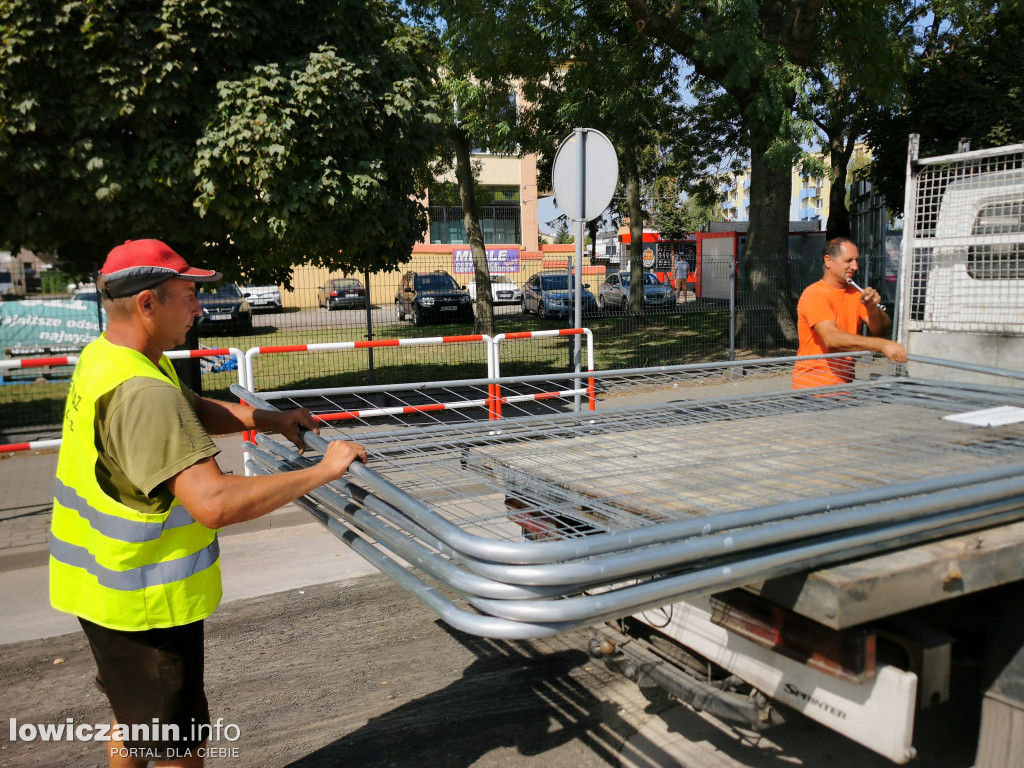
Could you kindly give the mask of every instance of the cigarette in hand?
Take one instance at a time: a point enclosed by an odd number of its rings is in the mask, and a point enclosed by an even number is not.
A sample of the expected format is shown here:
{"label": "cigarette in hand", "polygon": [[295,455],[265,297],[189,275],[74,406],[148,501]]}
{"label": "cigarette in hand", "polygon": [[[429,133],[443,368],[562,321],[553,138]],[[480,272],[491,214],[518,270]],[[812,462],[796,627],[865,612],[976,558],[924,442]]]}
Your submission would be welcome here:
{"label": "cigarette in hand", "polygon": [[[852,278],[847,279],[848,284],[857,290],[863,295],[866,291],[856,284]],[[885,306],[880,301],[877,306],[881,311],[885,312]]]}

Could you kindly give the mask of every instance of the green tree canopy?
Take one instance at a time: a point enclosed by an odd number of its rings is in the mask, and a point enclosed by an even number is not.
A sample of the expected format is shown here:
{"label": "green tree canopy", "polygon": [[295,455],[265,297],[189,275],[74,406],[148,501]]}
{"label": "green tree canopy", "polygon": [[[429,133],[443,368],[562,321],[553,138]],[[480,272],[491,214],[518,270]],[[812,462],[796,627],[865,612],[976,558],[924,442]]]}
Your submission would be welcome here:
{"label": "green tree canopy", "polygon": [[0,225],[0,243],[57,253],[64,262],[88,271],[115,243],[134,237],[162,237],[188,257],[218,267],[230,275],[285,280],[292,264],[308,261],[336,268],[386,268],[405,260],[425,230],[425,212],[413,200],[420,190],[415,176],[436,144],[434,111],[424,86],[430,76],[419,37],[399,21],[395,8],[382,0],[306,0],[300,3],[264,3],[257,0],[114,0],[99,4],[82,0],[10,0],[2,5],[3,43],[0,58],[0,202],[6,213]]}
{"label": "green tree canopy", "polygon": [[[521,51],[542,49],[530,44],[538,31],[519,14],[530,6],[526,3],[503,6],[494,13],[481,13],[478,4],[457,0],[410,0],[406,5],[411,21],[427,36],[436,65],[433,91],[440,107],[445,140],[438,145],[433,170],[436,176],[453,171],[457,182],[458,204],[462,207],[466,239],[470,247],[477,289],[474,310],[474,332],[493,335],[495,331],[489,266],[479,212],[481,197],[472,155],[475,150],[483,149],[504,154],[518,154],[531,137],[524,118],[529,109],[520,94],[523,79],[536,80],[544,67],[544,55],[524,57]],[[435,183],[430,186],[432,202],[435,189],[443,185]]]}
{"label": "green tree canopy", "polygon": [[661,178],[654,185],[655,196],[653,201],[654,225],[663,239],[682,239],[689,234],[707,230],[709,222],[716,218],[716,205],[703,203],[694,196],[688,197],[681,195],[677,181],[670,178]]}
{"label": "green tree canopy", "polygon": [[902,212],[908,138],[911,133],[921,134],[920,155],[931,156],[956,152],[961,139],[969,139],[971,150],[1024,142],[1024,10],[1022,2],[999,3],[975,0],[944,0],[931,3],[934,15],[931,25],[922,31],[917,52],[900,101],[877,110],[869,124],[868,141],[874,155],[871,178],[893,211]]}
{"label": "green tree canopy", "polygon": [[819,133],[812,141],[820,141],[826,167],[817,168],[805,157],[804,172],[816,176],[827,175],[831,185],[826,237],[850,236],[850,219],[846,200],[850,165],[857,144],[864,136],[869,115],[881,107],[898,103],[912,58],[915,24],[927,11],[926,3],[915,0],[833,0],[823,6],[819,28],[822,44],[820,56],[810,65],[797,110]]}
{"label": "green tree canopy", "polygon": [[570,231],[566,221],[563,219],[560,223],[558,228],[553,237],[553,243],[558,244],[569,244],[574,243],[575,237]]}

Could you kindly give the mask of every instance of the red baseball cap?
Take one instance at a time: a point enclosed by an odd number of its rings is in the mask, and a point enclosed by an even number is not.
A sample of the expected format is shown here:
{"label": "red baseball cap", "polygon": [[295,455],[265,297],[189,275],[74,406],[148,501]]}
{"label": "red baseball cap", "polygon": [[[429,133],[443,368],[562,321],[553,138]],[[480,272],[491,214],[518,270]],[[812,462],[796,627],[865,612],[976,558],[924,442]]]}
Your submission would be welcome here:
{"label": "red baseball cap", "polygon": [[111,298],[130,296],[174,278],[197,282],[210,282],[220,280],[223,275],[219,272],[191,267],[183,258],[163,242],[153,239],[129,240],[111,250],[100,272],[102,279],[104,293]]}

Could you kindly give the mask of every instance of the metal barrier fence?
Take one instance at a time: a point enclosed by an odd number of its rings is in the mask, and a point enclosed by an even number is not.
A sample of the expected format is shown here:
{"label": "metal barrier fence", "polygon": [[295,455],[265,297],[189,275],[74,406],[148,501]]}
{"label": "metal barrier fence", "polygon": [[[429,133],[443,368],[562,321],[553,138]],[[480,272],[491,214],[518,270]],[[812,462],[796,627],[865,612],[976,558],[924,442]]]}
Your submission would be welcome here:
{"label": "metal barrier fence", "polygon": [[[514,395],[502,395],[499,383],[491,385],[492,399],[494,406],[493,416],[500,418],[502,414],[502,405],[511,402],[533,401],[574,396],[576,409],[580,410],[580,396],[586,394],[590,411],[595,409],[593,377],[588,377],[586,389],[582,388],[581,379],[573,379],[571,388],[551,391]],[[500,359],[499,344],[504,341],[545,338],[555,336],[585,336],[587,345],[587,370],[592,373],[594,369],[594,357],[593,334],[589,329],[581,328],[550,331],[530,331],[498,335],[494,338],[493,351],[493,377],[500,376]]]}
{"label": "metal barrier fence", "polygon": [[[243,361],[242,352],[235,348],[226,348],[210,349],[206,348],[199,350],[189,350],[171,351],[166,353],[171,360],[178,360],[200,358],[219,358],[230,357],[234,362],[234,368],[237,372],[237,383],[243,386],[248,386],[249,381]],[[66,356],[43,358],[29,358],[9,360],[0,360],[0,373],[10,370],[39,369],[51,369],[56,368],[66,372],[64,375],[70,376],[70,372],[78,361],[78,356]],[[49,439],[0,444],[0,453],[9,453],[58,447],[62,439]]]}
{"label": "metal barrier fence", "polygon": [[909,311],[901,317],[900,338],[906,344],[914,332],[1024,335],[1024,148],[1024,144],[930,158],[915,158],[908,173],[907,194],[908,218],[912,224],[905,236],[908,256],[904,257],[902,293]]}
{"label": "metal barrier fence", "polygon": [[[924,158],[919,156],[919,136],[912,135],[909,143],[905,203],[905,228],[900,278],[900,300],[896,315],[896,336],[911,355],[938,357],[1020,370],[1024,356],[1024,144]],[[933,366],[911,366],[911,375],[943,378],[948,372]],[[990,377],[980,374],[970,380],[990,384]]]}
{"label": "metal barrier fence", "polygon": [[[1016,390],[957,386],[902,376],[860,380],[837,386],[798,391],[787,388],[786,368],[777,360],[743,361],[750,375],[778,385],[738,394],[731,390],[681,398],[690,383],[726,377],[738,363],[642,371],[596,371],[593,378],[642,392],[656,379],[673,381],[671,399],[642,404],[612,399],[595,413],[575,413],[562,406],[503,422],[501,430],[486,421],[440,421],[417,428],[346,430],[345,438],[363,442],[371,460],[303,498],[314,516],[461,630],[486,636],[536,637],[670,603],[687,595],[709,592],[1021,518],[1024,513],[1024,432],[1019,422],[1004,427],[995,442],[976,417],[1017,400]],[[274,473],[308,464],[289,445],[261,436],[250,452],[256,473]],[[862,438],[849,446],[841,475],[814,471],[838,434],[860,429]],[[306,433],[306,446],[323,452],[333,435]],[[271,407],[260,396],[235,388],[238,397],[260,407]],[[472,613],[434,587],[438,582],[475,608]],[[395,555],[414,565],[414,571],[396,567]],[[989,369],[992,374],[1019,377],[1024,374]]]}
{"label": "metal barrier fence", "polygon": [[[238,386],[253,388],[258,381],[254,361],[266,355],[308,352],[322,353],[393,347],[456,344],[481,344],[485,347],[486,368],[481,371],[487,384],[487,395],[476,399],[464,397],[464,393],[476,379],[447,382],[425,382],[411,385],[421,397],[428,390],[442,391],[441,399],[432,398],[390,407],[366,407],[366,395],[389,392],[388,386],[366,386],[354,388],[336,388],[301,390],[302,396],[343,396],[355,393],[361,398],[359,408],[339,406],[335,412],[318,414],[319,419],[326,422],[367,419],[374,417],[430,413],[478,408],[486,409],[489,420],[502,419],[502,405],[575,397],[575,409],[580,411],[580,397],[586,394],[589,409],[594,411],[594,379],[589,377],[585,389],[582,384],[582,360],[571,388],[554,391],[541,389],[528,393],[501,393],[499,378],[500,360],[499,342],[505,340],[543,339],[550,336],[586,337],[587,341],[587,372],[593,372],[593,340],[589,329],[575,329],[502,334],[495,338],[482,334],[461,336],[400,339],[251,348],[244,353],[236,348],[167,351],[166,355],[171,361],[196,358],[217,359],[228,357],[234,362],[230,369],[236,371]],[[70,371],[78,362],[78,356],[0,360],[0,370],[57,368]],[[59,447],[61,439],[0,443],[0,454]],[[271,399],[290,398],[295,393],[287,391],[261,393]],[[256,431],[244,433],[245,440],[255,440]]]}
{"label": "metal barrier fence", "polygon": [[[804,287],[820,277],[820,256],[812,253],[756,258],[758,291],[754,291],[732,257],[706,257],[699,266],[700,279],[686,302],[652,306],[640,316],[615,309],[599,310],[585,299],[584,323],[593,333],[595,369],[634,368],[794,354],[797,339],[780,339],[777,331],[778,303],[785,296],[794,304]],[[369,308],[343,296],[331,297],[333,281],[343,276],[309,268],[296,268],[290,289],[277,288],[277,299],[255,286],[239,286],[253,304],[252,322],[202,322],[198,327],[200,343],[212,347],[278,347],[363,342],[377,339],[458,336],[474,333],[471,319],[455,321],[441,314],[438,322],[419,326],[399,317],[395,301],[402,285],[399,273],[344,276],[346,280],[357,280],[370,298]],[[260,363],[257,388],[266,390],[392,384],[404,382],[474,378],[487,363],[486,350],[468,345],[399,346],[377,347],[366,345],[346,355],[282,354]],[[0,377],[0,429],[59,423],[67,390],[68,371]],[[554,374],[572,370],[574,339],[554,335],[520,346],[502,360],[503,376]],[[494,335],[561,329],[571,325],[569,317],[539,317],[536,308],[525,314],[518,294],[514,303],[494,305]],[[0,335],[0,358],[75,354],[84,344],[37,343],[29,348],[12,343],[6,314]],[[203,393],[226,399],[237,375],[231,370],[204,370],[200,380]],[[584,281],[596,298],[607,275],[619,268],[584,264]],[[509,274],[517,291],[543,265],[522,263],[518,274]],[[875,285],[875,262],[866,254],[860,269],[870,277],[861,284]],[[49,309],[70,312],[71,304],[92,304],[51,297]],[[472,275],[452,275],[462,287]],[[451,260],[428,267],[452,270]],[[17,302],[4,302],[0,310],[7,314]],[[416,268],[426,271],[421,255]],[[90,320],[97,314],[93,303]]]}

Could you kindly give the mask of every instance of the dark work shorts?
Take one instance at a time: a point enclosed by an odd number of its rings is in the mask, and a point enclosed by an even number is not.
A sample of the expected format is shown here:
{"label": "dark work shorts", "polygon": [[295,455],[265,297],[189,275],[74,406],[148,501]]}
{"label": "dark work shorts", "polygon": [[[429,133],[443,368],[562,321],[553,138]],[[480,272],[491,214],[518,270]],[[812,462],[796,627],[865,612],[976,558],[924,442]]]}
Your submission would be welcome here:
{"label": "dark work shorts", "polygon": [[[118,725],[147,725],[149,733],[138,727],[124,742],[125,747],[152,750],[156,756],[171,751],[171,756],[196,747],[209,735],[210,716],[204,689],[204,621],[169,628],[134,631],[116,630],[100,626],[80,618],[98,667],[97,686],[106,694]],[[173,727],[177,725],[177,739]]]}

